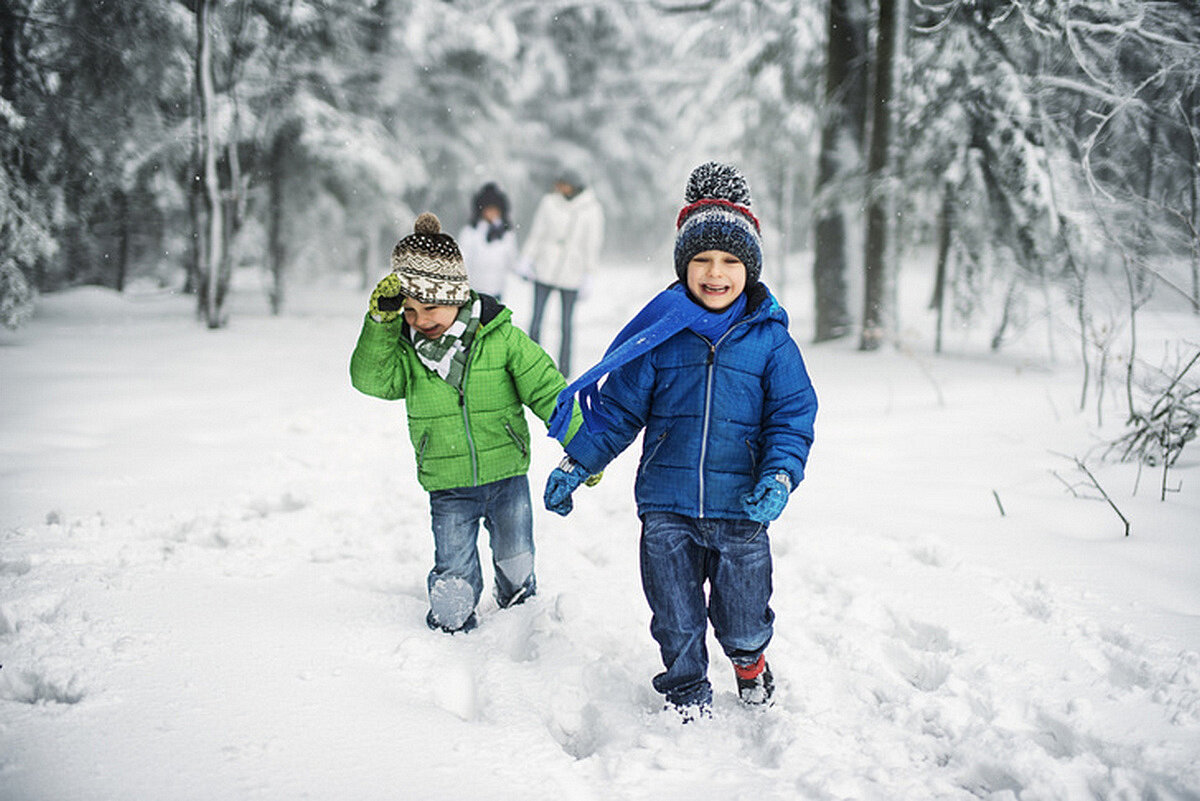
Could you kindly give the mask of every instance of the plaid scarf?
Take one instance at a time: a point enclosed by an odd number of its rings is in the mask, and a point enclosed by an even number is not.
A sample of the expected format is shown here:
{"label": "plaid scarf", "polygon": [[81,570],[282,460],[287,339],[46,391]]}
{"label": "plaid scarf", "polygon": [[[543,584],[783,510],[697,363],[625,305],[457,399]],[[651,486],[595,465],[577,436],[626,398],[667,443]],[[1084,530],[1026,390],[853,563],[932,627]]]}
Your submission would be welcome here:
{"label": "plaid scarf", "polygon": [[467,363],[469,349],[480,323],[481,301],[474,292],[472,302],[462,306],[456,318],[443,335],[436,339],[429,339],[410,327],[409,331],[413,346],[421,362],[453,387],[461,391]]}

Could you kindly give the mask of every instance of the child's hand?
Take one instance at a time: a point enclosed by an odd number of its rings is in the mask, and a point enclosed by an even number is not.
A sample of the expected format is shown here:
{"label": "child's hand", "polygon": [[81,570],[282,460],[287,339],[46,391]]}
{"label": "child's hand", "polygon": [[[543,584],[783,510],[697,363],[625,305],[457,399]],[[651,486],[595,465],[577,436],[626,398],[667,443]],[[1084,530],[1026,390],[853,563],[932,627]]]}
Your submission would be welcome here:
{"label": "child's hand", "polygon": [[768,523],[779,517],[787,502],[791,488],[791,480],[787,473],[780,472],[773,475],[762,477],[753,490],[742,497],[742,508],[751,520],[761,523]]}
{"label": "child's hand", "polygon": [[573,508],[572,493],[581,484],[590,479],[589,473],[568,456],[564,458],[558,467],[554,469],[548,477],[544,493],[544,504],[546,509],[562,516],[567,516]]}
{"label": "child's hand", "polygon": [[401,288],[399,278],[395,273],[389,273],[379,282],[370,296],[369,305],[370,316],[377,322],[384,323],[392,322],[400,315],[404,299],[401,294]]}

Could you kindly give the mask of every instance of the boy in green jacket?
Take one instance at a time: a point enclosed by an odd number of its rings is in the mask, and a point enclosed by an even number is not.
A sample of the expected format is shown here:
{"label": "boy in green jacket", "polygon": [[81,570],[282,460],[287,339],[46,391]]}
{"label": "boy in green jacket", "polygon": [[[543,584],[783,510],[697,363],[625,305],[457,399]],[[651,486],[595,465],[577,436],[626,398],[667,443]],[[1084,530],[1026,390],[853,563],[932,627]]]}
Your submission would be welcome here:
{"label": "boy in green jacket", "polygon": [[543,350],[511,322],[511,311],[491,297],[471,291],[459,248],[432,213],[419,215],[412,234],[400,240],[392,253],[393,272],[381,279],[369,300],[369,310],[350,363],[351,383],[363,393],[388,400],[405,399],[410,439],[415,450],[419,482],[429,494],[436,560],[427,582],[430,606],[425,622],[432,628],[451,633],[473,629],[483,584],[477,541],[480,519],[488,530],[493,558],[496,601],[502,609],[522,602],[536,592],[531,504],[526,474],[530,464],[530,437],[523,409],[525,405],[546,422],[566,381]]}

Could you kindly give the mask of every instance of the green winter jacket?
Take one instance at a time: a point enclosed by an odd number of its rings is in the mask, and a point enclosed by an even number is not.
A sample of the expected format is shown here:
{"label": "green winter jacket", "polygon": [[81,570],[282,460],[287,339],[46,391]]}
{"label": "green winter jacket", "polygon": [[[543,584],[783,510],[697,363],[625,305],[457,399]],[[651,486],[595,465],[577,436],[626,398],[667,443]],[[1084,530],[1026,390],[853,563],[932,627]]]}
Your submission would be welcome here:
{"label": "green winter jacket", "polygon": [[[389,400],[406,399],[410,440],[415,450],[419,483],[428,491],[480,485],[527,473],[530,465],[530,436],[523,408],[527,406],[545,422],[552,415],[558,394],[567,384],[545,351],[511,323],[511,310],[482,294],[481,322],[469,351],[462,394],[419,361],[403,318],[380,324],[367,315],[349,366],[352,385],[365,394]],[[578,428],[580,415],[577,408],[569,434]]]}

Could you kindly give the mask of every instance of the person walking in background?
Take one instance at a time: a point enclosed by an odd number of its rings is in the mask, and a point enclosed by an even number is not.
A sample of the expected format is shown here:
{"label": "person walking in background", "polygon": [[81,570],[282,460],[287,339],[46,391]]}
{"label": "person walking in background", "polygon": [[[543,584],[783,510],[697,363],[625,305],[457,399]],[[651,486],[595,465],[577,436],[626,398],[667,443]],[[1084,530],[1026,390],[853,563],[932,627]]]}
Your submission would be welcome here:
{"label": "person walking in background", "polygon": [[[643,450],[635,484],[635,497],[642,524],[640,551],[642,586],[652,613],[651,634],[658,643],[664,668],[651,682],[685,721],[709,716],[713,693],[707,674],[706,623],[732,663],[740,699],[747,705],[769,704],[775,684],[764,654],[773,634],[772,560],[767,526],[777,518],[803,476],[814,434],[817,399],[798,347],[787,330],[787,314],[760,279],[762,259],[759,222],[751,212],[749,187],[733,166],[707,162],[691,173],[678,219],[673,264],[678,281],[655,297],[618,335],[601,361],[561,392],[550,426],[550,436],[561,437],[567,455],[546,481],[545,508],[564,516],[572,510],[571,492],[628,447],[642,430]],[[585,422],[568,441],[576,392]]]}
{"label": "person walking in background", "polygon": [[470,223],[461,230],[458,240],[472,289],[481,294],[491,295],[498,301],[502,300],[508,274],[516,268],[518,254],[517,238],[510,221],[510,207],[508,197],[495,183],[489,182],[481,187],[473,197]]}
{"label": "person walking in background", "polygon": [[387,400],[405,399],[410,441],[414,447],[418,482],[428,492],[436,560],[427,580],[429,603],[426,625],[450,633],[470,630],[477,624],[476,611],[484,585],[477,545],[480,520],[488,529],[493,560],[495,601],[503,609],[520,603],[536,593],[532,512],[527,478],[531,442],[523,407],[527,406],[545,422],[555,408],[556,397],[566,384],[548,354],[511,323],[511,310],[470,287],[459,248],[432,213],[419,215],[412,234],[398,241],[392,255],[392,271],[375,287],[350,364],[351,382],[360,392]]}
{"label": "person walking in background", "polygon": [[535,342],[540,342],[542,323],[547,302],[552,292],[558,291],[561,301],[561,332],[558,367],[565,377],[570,375],[574,307],[581,289],[596,267],[604,235],[604,216],[602,206],[592,190],[585,187],[583,178],[575,170],[562,170],[555,179],[554,191],[545,195],[539,203],[521,254],[522,263],[531,274],[534,281],[533,311],[528,333]]}

